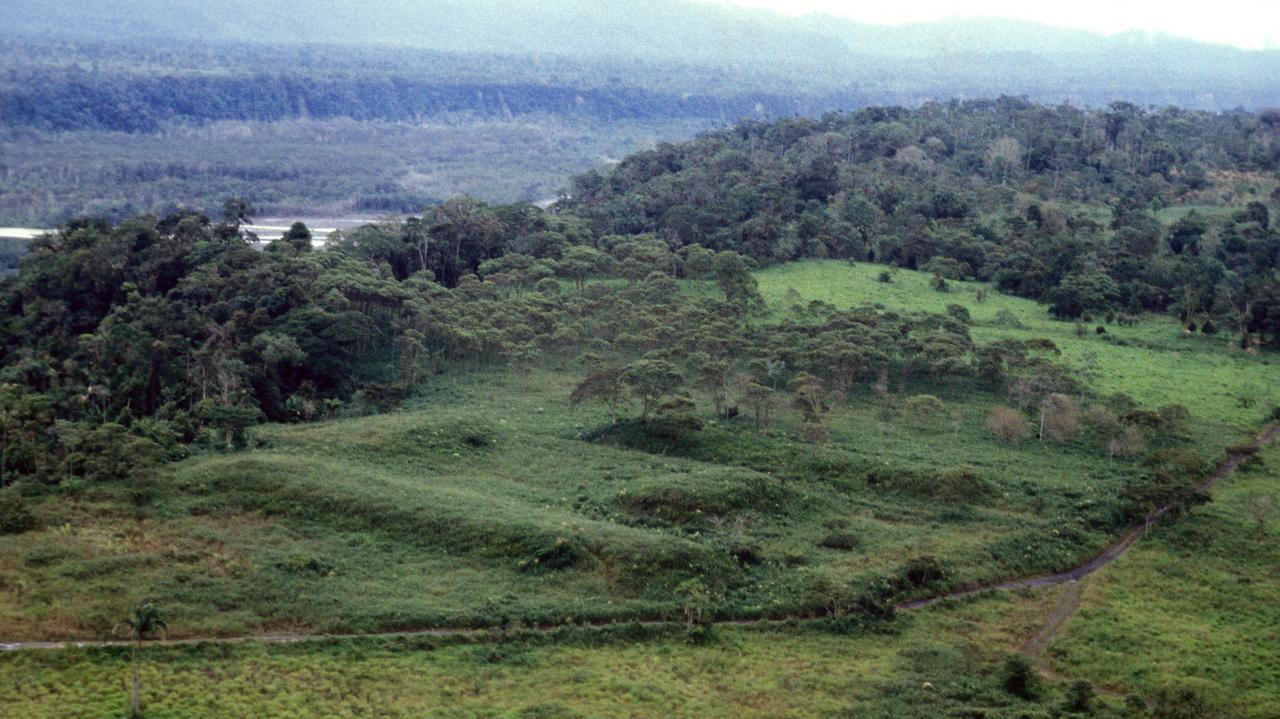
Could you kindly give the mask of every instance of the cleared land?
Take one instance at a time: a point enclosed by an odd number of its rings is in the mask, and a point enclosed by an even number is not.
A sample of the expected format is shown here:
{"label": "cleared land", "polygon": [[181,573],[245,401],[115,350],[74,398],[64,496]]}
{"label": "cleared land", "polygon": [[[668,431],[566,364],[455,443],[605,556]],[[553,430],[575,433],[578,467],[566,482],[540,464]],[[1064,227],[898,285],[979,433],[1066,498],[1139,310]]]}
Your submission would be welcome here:
{"label": "cleared land", "polygon": [[[1105,520],[1133,466],[1083,442],[1006,445],[981,424],[989,407],[1008,398],[965,386],[907,387],[901,393],[932,392],[947,406],[937,421],[906,422],[863,389],[832,411],[830,444],[816,446],[796,440],[798,419],[783,415],[763,437],[747,422],[709,423],[692,443],[655,448],[597,434],[608,418],[598,410],[570,411],[565,399],[581,371],[541,370],[440,377],[406,408],[394,414],[263,428],[250,452],[200,455],[171,468],[144,509],[132,506],[129,487],[88,486],[72,500],[37,503],[45,529],[0,540],[0,635],[7,639],[103,638],[136,601],[153,600],[166,608],[171,637],[621,620],[622,628],[478,645],[459,639],[339,641],[330,645],[175,648],[147,652],[144,672],[155,716],[199,716],[239,702],[273,716],[356,716],[374,706],[385,716],[503,716],[646,715],[677,702],[688,715],[890,716],[908,704],[925,713],[975,705],[999,717],[1031,706],[1000,691],[998,663],[1042,627],[1058,602],[1057,590],[945,603],[891,623],[794,629],[717,628],[711,644],[691,647],[680,630],[628,630],[630,618],[682,618],[690,575],[706,582],[708,610],[723,618],[812,613],[824,582],[868,587],[897,581],[896,597],[923,596],[969,583],[1065,568],[1094,553],[1114,536]],[[1276,621],[1246,611],[1275,592],[1267,543],[1248,539],[1245,518],[1263,495],[1275,498],[1274,471],[1263,468],[1227,485],[1228,497],[1170,529],[1085,585],[1084,606],[1045,654],[1053,670],[1124,692],[1184,683],[1211,632],[1157,641],[1148,661],[1119,665],[1100,653],[1154,641],[1140,607],[1158,606],[1172,628],[1179,613],[1194,612],[1255,650],[1215,658],[1225,679],[1207,698],[1215,706],[1267,707],[1265,693],[1279,684],[1263,636]],[[1078,336],[1073,324],[1049,321],[1035,303],[992,294],[980,302],[965,282],[935,293],[924,275],[901,271],[882,284],[879,266],[816,262],[777,267],[756,274],[776,318],[795,300],[939,311],[958,303],[973,314],[977,339],[1049,337],[1101,394],[1122,389],[1145,407],[1179,401],[1192,415],[1182,442],[1214,460],[1260,425],[1280,381],[1271,355],[1248,356],[1226,347],[1226,337],[1182,339],[1175,324],[1159,318]],[[122,705],[126,655],[106,648],[44,657],[21,653],[0,659],[4,698],[22,716],[105,716]],[[864,478],[868,463],[921,476],[972,463],[989,488],[980,498],[949,502],[904,486],[872,486]],[[913,560],[931,556],[945,572],[920,583],[900,583]],[[1224,583],[1234,583],[1229,605],[1205,611]],[[801,707],[780,703],[799,694],[814,698]]]}

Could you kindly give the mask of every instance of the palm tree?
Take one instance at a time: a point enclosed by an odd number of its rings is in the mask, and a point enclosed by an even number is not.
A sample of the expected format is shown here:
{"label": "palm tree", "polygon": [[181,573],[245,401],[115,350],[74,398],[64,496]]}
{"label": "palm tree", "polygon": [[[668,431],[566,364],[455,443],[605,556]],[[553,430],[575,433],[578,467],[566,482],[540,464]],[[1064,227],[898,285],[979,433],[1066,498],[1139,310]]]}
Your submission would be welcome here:
{"label": "palm tree", "polygon": [[136,607],[129,618],[116,627],[125,626],[129,627],[134,644],[131,651],[132,681],[130,711],[130,719],[137,719],[142,717],[140,697],[140,676],[138,660],[138,653],[141,649],[144,641],[148,636],[160,631],[167,629],[167,625],[161,616],[158,609],[151,603],[145,603]]}

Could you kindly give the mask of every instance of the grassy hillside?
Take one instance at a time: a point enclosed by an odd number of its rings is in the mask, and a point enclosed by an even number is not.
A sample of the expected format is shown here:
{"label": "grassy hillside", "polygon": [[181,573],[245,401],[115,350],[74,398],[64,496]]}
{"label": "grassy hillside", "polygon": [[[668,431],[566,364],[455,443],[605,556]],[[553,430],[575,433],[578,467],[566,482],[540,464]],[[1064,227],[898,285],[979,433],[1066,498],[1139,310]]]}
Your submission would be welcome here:
{"label": "grassy hillside", "polygon": [[1088,582],[1080,612],[1050,651],[1052,667],[1065,674],[1088,677],[1101,685],[1140,690],[1149,695],[1183,686],[1192,688],[1210,708],[1225,716],[1266,717],[1280,715],[1280,606],[1275,599],[1280,595],[1280,544],[1276,540],[1280,506],[1280,450],[1273,448],[1260,454],[1257,461],[1216,489],[1213,504],[1177,525],[1159,527],[1129,554]]}
{"label": "grassy hillside", "polygon": [[[437,377],[423,394],[399,413],[260,429],[253,450],[234,454],[208,453],[178,464],[152,485],[64,485],[36,506],[44,529],[0,540],[0,576],[13,599],[0,610],[0,635],[9,638],[101,637],[135,603],[148,598],[167,606],[176,636],[284,631],[366,631],[416,627],[679,617],[686,598],[676,589],[691,577],[707,586],[709,611],[726,618],[821,613],[833,585],[884,598],[928,595],[946,587],[1064,568],[1096,552],[1115,532],[1117,498],[1134,466],[1082,441],[1008,445],[982,426],[989,407],[1009,399],[968,386],[912,386],[904,394],[930,391],[946,408],[931,419],[913,420],[861,389],[829,415],[830,441],[819,446],[799,441],[800,419],[784,411],[765,435],[743,421],[710,423],[690,440],[667,444],[610,431],[604,411],[567,406],[578,370],[541,370]],[[878,267],[831,262],[790,265],[758,273],[762,290],[779,317],[786,298],[933,310],[960,303],[972,310],[980,336],[1051,337],[1073,364],[1089,366],[1102,393],[1125,388],[1144,406],[1179,400],[1193,415],[1184,439],[1211,459],[1242,439],[1264,416],[1276,372],[1269,355],[1248,357],[1208,338],[1181,339],[1174,325],[1153,317],[1140,325],[1076,337],[1072,324],[1044,321],[1042,309],[1028,301],[993,295],[981,303],[963,282],[944,295],[928,288],[925,275],[898,271],[890,284],[877,281]],[[952,497],[940,476],[967,464],[977,484]],[[1012,315],[1023,327],[996,326],[996,314]],[[933,569],[923,578],[907,578],[921,561]],[[1262,401],[1246,409],[1237,398],[1253,395]]]}
{"label": "grassy hillside", "polygon": [[[1229,332],[1213,337],[1197,334],[1184,339],[1181,326],[1171,317],[1148,315],[1136,326],[1122,326],[1099,317],[1081,325],[1085,332],[1080,336],[1077,323],[1053,320],[1038,303],[994,292],[979,283],[948,281],[949,292],[933,291],[930,274],[897,269],[889,270],[892,282],[878,282],[879,275],[887,269],[879,264],[815,261],[778,265],[757,273],[762,294],[780,317],[789,308],[788,291],[794,289],[804,302],[818,300],[842,307],[879,303],[895,308],[943,312],[950,303],[965,307],[976,324],[971,333],[979,342],[1007,336],[1020,339],[1045,336],[1055,342],[1065,360],[1089,375],[1092,386],[1100,393],[1125,392],[1143,404],[1158,405],[1173,402],[1185,405],[1197,420],[1195,440],[1203,446],[1221,448],[1235,442],[1254,427],[1280,399],[1279,370],[1275,354],[1248,355],[1235,349]],[[976,291],[987,288],[985,300],[976,299]],[[1106,334],[1096,333],[1100,325]]]}
{"label": "grassy hillside", "polygon": [[[714,421],[690,440],[662,445],[608,427],[603,410],[569,408],[566,398],[582,371],[546,368],[439,376],[398,413],[260,428],[250,451],[198,454],[147,485],[65,483],[33,503],[44,528],[0,540],[0,638],[103,637],[140,600],[163,606],[172,637],[269,633],[390,630],[442,626],[506,627],[619,620],[619,627],[535,637],[381,639],[300,645],[152,649],[144,654],[151,717],[190,717],[243,710],[281,716],[457,716],[648,716],[677,704],[676,716],[900,716],[909,709],[924,715],[1022,716],[1062,702],[1063,685],[1042,687],[1033,702],[1002,690],[1003,663],[1051,614],[1057,590],[976,598],[874,623],[859,611],[853,623],[715,629],[707,644],[690,644],[682,629],[636,629],[629,619],[680,619],[691,602],[720,618],[824,613],[832,602],[919,596],[977,581],[1062,569],[1094,553],[1113,535],[1116,498],[1134,466],[1084,442],[1007,445],[982,427],[988,408],[1009,398],[967,385],[892,387],[891,395],[934,392],[946,409],[932,420],[914,422],[861,388],[832,410],[828,444],[799,442],[799,419],[785,411],[764,435],[745,421]],[[1122,715],[1120,694],[1193,684],[1210,703],[1266,716],[1277,678],[1265,634],[1276,623],[1258,611],[1277,590],[1267,569],[1276,559],[1250,524],[1252,508],[1274,500],[1274,450],[1263,467],[1225,485],[1222,500],[1154,538],[1087,585],[1084,609],[1050,650],[1050,665],[1061,677],[1086,677],[1113,692],[1098,702],[1100,715]],[[1214,459],[1259,425],[1278,385],[1273,354],[1245,355],[1210,337],[1181,338],[1178,325],[1158,317],[1081,336],[1030,301],[993,294],[978,302],[975,285],[953,281],[947,294],[933,291],[926,274],[898,271],[880,283],[881,267],[832,261],[781,265],[756,274],[775,321],[807,301],[935,311],[962,304],[974,317],[976,338],[1049,337],[1101,393],[1124,390],[1145,406],[1181,402],[1192,414],[1183,443]],[[0,700],[23,716],[99,717],[122,705],[127,657],[119,650],[0,655]],[[959,497],[938,494],[939,472],[971,464],[982,486]],[[909,578],[922,562],[936,574],[918,582]],[[1213,666],[1212,680],[1194,680],[1202,664]]]}
{"label": "grassy hillside", "polygon": [[[1003,691],[1001,662],[1018,639],[1046,611],[1041,600],[1000,598],[904,618],[893,633],[840,633],[823,626],[786,628],[719,627],[708,642],[690,645],[680,630],[646,630],[624,625],[604,630],[576,630],[543,637],[494,636],[482,641],[430,638],[335,641],[322,646],[249,645],[191,648],[152,648],[144,652],[143,670],[151,716],[177,718],[254,712],[283,717],[338,716],[439,717],[646,717],[661,714],[679,717],[897,717],[910,710],[922,716],[962,715],[978,711],[989,717],[1038,716],[1036,703]],[[0,655],[0,674],[23,675],[27,681],[0,683],[0,701],[29,717],[109,717],[126,699],[118,678],[127,673],[127,657],[120,650],[90,650],[68,661],[66,655],[30,653]],[[1047,686],[1038,698],[1045,705],[1060,704],[1061,690]]]}

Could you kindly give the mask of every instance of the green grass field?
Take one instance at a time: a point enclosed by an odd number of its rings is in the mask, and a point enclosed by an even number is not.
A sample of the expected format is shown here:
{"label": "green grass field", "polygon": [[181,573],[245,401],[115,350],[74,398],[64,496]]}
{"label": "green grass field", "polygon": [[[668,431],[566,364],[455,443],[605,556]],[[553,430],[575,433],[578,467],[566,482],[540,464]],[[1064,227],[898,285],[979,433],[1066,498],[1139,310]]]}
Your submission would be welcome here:
{"label": "green grass field", "polygon": [[[1144,405],[1155,406],[1175,402],[1185,405],[1196,419],[1196,441],[1207,446],[1227,446],[1254,429],[1280,400],[1280,354],[1248,355],[1234,348],[1230,333],[1183,338],[1181,326],[1170,316],[1146,316],[1135,326],[1126,327],[1097,320],[1088,324],[1084,336],[1077,336],[1075,323],[1055,320],[1036,302],[989,291],[981,303],[975,293],[985,284],[949,281],[950,292],[933,291],[930,274],[897,269],[890,284],[876,280],[885,267],[876,264],[817,261],[774,266],[756,274],[762,294],[777,313],[786,311],[788,290],[794,289],[804,301],[821,300],[841,308],[880,303],[892,308],[943,312],[948,304],[959,304],[969,311],[975,324],[972,334],[980,342],[1003,337],[1052,339],[1070,364],[1088,372],[1097,393],[1125,392]],[[1020,326],[998,325],[995,319],[1003,311],[1015,317]],[[1240,407],[1240,398],[1251,398],[1252,407]],[[1098,335],[1095,329],[1105,325],[1106,335]]]}
{"label": "green grass field", "polygon": [[[62,486],[33,502],[44,528],[0,540],[0,639],[103,638],[141,600],[163,606],[172,637],[580,623],[682,618],[685,579],[698,578],[708,590],[707,610],[724,619],[820,612],[826,585],[904,598],[983,581],[1063,569],[1093,554],[1115,534],[1115,499],[1134,467],[1085,442],[1002,444],[982,426],[987,410],[1009,398],[965,384],[894,387],[895,394],[935,393],[947,407],[938,421],[907,422],[861,388],[831,411],[831,442],[816,446],[797,439],[798,418],[785,411],[763,436],[748,421],[716,422],[700,400],[707,426],[690,441],[666,446],[592,437],[609,422],[603,410],[568,407],[568,394],[583,373],[568,367],[438,376],[397,413],[258,429],[250,451],[200,454],[165,470],[145,507],[131,504],[132,487]],[[1042,593],[976,599],[896,619],[884,633],[718,627],[709,646],[690,646],[678,629],[653,636],[519,640],[497,645],[368,640],[307,645],[148,650],[145,671],[156,717],[258,714],[285,716],[650,716],[659,708],[678,716],[904,716],[937,716],[972,708],[986,716],[1021,716],[1035,707],[998,690],[999,663],[1042,623],[1057,595]],[[1151,693],[1168,683],[1195,682],[1191,656],[1215,667],[1207,700],[1262,718],[1275,709],[1274,614],[1248,611],[1276,595],[1274,545],[1247,537],[1248,507],[1275,493],[1274,451],[1265,467],[1224,485],[1224,497],[1089,581],[1084,611],[1050,649],[1053,670],[1123,692]],[[940,312],[957,303],[973,313],[975,339],[1050,337],[1099,394],[1124,391],[1146,407],[1181,402],[1193,415],[1183,441],[1213,460],[1251,435],[1277,401],[1280,376],[1274,354],[1244,355],[1220,336],[1183,338],[1175,321],[1157,317],[1082,335],[1027,300],[992,294],[980,303],[968,282],[935,293],[926,275],[899,270],[890,284],[876,281],[883,267],[830,261],[779,266],[756,274],[775,319],[795,300]],[[27,717],[111,716],[123,703],[124,656],[107,651],[0,655],[0,702]],[[937,471],[973,464],[986,491],[957,501],[930,493]],[[904,580],[911,561],[932,556],[945,573],[920,585]],[[1142,646],[1145,653],[1122,663],[1115,653]],[[826,547],[832,535],[849,537],[848,547]],[[891,481],[868,483],[872,469]],[[1002,311],[1019,326],[995,323]]]}
{"label": "green grass field", "polygon": [[1175,525],[1161,526],[1126,556],[1088,581],[1080,612],[1050,651],[1053,667],[1064,674],[1087,677],[1099,684],[1151,693],[1170,686],[1190,686],[1200,693],[1217,715],[1262,718],[1280,715],[1280,559],[1280,451],[1274,446],[1261,454],[1262,462],[1233,476],[1214,491],[1214,501]]}
{"label": "green grass field", "polygon": [[[840,633],[823,624],[792,627],[717,627],[705,643],[689,644],[680,628],[638,630],[624,624],[604,630],[565,630],[550,636],[494,635],[486,639],[382,638],[303,645],[243,645],[145,649],[142,672],[149,718],[259,715],[275,717],[630,717],[669,716],[829,717],[967,716],[978,710],[990,718],[1038,716],[1036,704],[1001,690],[1000,662],[1047,611],[1044,596],[994,597],[901,617],[889,633]],[[24,679],[0,684],[0,702],[22,717],[114,717],[126,701],[127,651],[111,649],[0,655],[0,673]],[[1061,689],[1045,684],[1037,699],[1049,705],[1058,701]]]}

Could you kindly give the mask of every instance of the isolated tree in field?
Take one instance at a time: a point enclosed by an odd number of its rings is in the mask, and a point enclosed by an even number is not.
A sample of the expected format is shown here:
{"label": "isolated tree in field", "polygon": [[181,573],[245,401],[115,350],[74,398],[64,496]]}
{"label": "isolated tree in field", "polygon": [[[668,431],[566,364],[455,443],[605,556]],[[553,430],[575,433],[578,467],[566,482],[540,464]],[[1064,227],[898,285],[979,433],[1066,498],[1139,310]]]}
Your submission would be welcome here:
{"label": "isolated tree in field", "polygon": [[1052,393],[1040,402],[1040,419],[1039,440],[1043,441],[1046,435],[1056,441],[1067,441],[1075,437],[1081,430],[1081,414],[1078,406],[1072,398],[1064,394],[1058,393]]}
{"label": "isolated tree in field", "polygon": [[131,650],[131,676],[130,719],[137,719],[143,716],[141,705],[141,684],[139,662],[139,653],[143,646],[143,642],[157,632],[165,630],[167,626],[156,607],[148,602],[135,608],[130,617],[116,627],[127,626],[134,643]]}
{"label": "isolated tree in field", "polygon": [[626,400],[626,386],[623,381],[623,370],[619,368],[605,368],[592,373],[576,386],[570,396],[570,402],[575,407],[584,402],[599,402],[608,408],[611,422],[617,422],[618,407]]}
{"label": "isolated tree in field", "polygon": [[715,597],[702,580],[695,577],[684,581],[676,588],[677,595],[681,597],[683,611],[686,623],[686,628],[691,629],[695,626],[701,625],[709,618],[707,615],[713,607]]}
{"label": "isolated tree in field", "polygon": [[1021,411],[1001,405],[993,408],[985,421],[985,426],[997,437],[1012,444],[1017,444],[1026,439],[1030,432],[1026,417]]}
{"label": "isolated tree in field", "polygon": [[1076,389],[1075,383],[1060,366],[1042,364],[1032,372],[1015,377],[1010,384],[1010,392],[1017,401],[1020,409],[1027,411],[1039,405],[1050,395],[1055,393],[1068,394]]}
{"label": "isolated tree in field", "polygon": [[651,410],[659,404],[663,398],[677,393],[684,381],[683,375],[676,366],[664,360],[649,360],[645,359],[633,363],[623,368],[621,380],[642,403],[642,422],[647,421]]}

